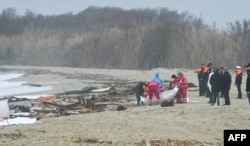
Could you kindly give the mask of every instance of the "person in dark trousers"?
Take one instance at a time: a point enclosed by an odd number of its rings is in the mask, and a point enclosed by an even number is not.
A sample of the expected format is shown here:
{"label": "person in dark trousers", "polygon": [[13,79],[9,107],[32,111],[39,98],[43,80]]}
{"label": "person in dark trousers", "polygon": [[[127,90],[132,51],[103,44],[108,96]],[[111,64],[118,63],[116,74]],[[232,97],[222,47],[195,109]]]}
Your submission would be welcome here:
{"label": "person in dark trousers", "polygon": [[236,70],[235,71],[236,73],[235,84],[237,88],[238,94],[238,99],[242,99],[242,91],[241,91],[242,77],[243,73],[241,67],[240,66],[236,66]]}
{"label": "person in dark trousers", "polygon": [[210,80],[209,80],[211,87],[211,95],[212,93],[211,105],[215,105],[214,104],[216,101],[217,99],[217,105],[220,105],[220,96],[219,94],[221,90],[222,79],[220,74],[219,72],[219,68],[214,68],[214,72],[211,76]]}
{"label": "person in dark trousers", "polygon": [[246,90],[249,103],[250,106],[250,63],[249,63],[245,66],[246,68],[247,73],[246,86]]}
{"label": "person in dark trousers", "polygon": [[134,90],[136,95],[137,103],[138,107],[139,106],[141,105],[140,101],[141,103],[141,96],[145,95],[144,94],[144,93],[146,86],[146,82],[140,82],[135,86]]}
{"label": "person in dark trousers", "polygon": [[[220,95],[221,98],[224,98],[224,85],[222,84]],[[220,67],[219,72],[221,76],[222,79],[224,74],[223,68],[225,67]],[[222,80],[222,82],[223,82],[223,81]]]}
{"label": "person in dark trousers", "polygon": [[204,71],[205,66],[203,65],[205,64],[201,64],[197,69],[197,73],[199,88],[199,96],[202,96],[202,83],[201,78]]}
{"label": "person in dark trousers", "polygon": [[201,84],[202,88],[201,90],[202,94],[201,95],[203,96],[210,97],[210,92],[207,85],[209,76],[210,71],[211,72],[213,64],[212,63],[208,63],[206,67],[205,66],[204,71],[201,76]]}
{"label": "person in dark trousers", "polygon": [[232,80],[231,79],[231,75],[228,71],[228,68],[227,67],[223,67],[222,83],[222,87],[223,93],[225,95],[223,95],[225,99],[225,104],[223,105],[229,105],[231,104],[230,101],[229,93],[231,85]]}
{"label": "person in dark trousers", "polygon": [[211,83],[210,84],[211,77],[214,73],[214,69],[213,68],[209,74],[208,81],[207,85],[209,90],[211,94],[210,95],[209,102],[207,103],[211,104],[212,102],[212,96]]}

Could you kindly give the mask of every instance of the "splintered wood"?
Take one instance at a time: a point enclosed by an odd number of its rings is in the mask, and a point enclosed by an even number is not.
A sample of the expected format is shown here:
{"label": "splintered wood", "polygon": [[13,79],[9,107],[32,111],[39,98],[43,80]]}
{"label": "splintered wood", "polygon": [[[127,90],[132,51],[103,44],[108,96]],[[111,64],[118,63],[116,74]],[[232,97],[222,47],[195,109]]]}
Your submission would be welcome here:
{"label": "splintered wood", "polygon": [[[61,116],[83,114],[96,112],[100,112],[108,110],[116,110],[118,111],[127,109],[127,106],[132,106],[131,101],[135,99],[133,88],[129,87],[130,88],[123,88],[119,90],[112,88],[112,92],[109,91],[105,92],[95,93],[73,94],[69,95],[68,93],[64,95],[63,94],[57,95],[45,96],[41,96],[37,99],[33,100],[29,100],[24,102],[20,101],[16,102],[11,102],[12,107],[16,107],[23,103],[22,107],[23,106],[29,109],[32,117],[37,117],[38,119],[45,118]],[[23,112],[22,109],[18,111],[11,107],[12,112]]]}

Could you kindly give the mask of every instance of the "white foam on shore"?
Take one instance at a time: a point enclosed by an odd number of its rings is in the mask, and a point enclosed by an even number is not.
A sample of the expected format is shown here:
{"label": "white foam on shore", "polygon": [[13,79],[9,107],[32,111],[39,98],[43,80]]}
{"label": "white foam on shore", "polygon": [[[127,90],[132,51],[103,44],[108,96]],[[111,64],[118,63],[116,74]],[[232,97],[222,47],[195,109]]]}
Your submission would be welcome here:
{"label": "white foam on shore", "polygon": [[12,73],[10,74],[0,74],[0,81],[3,81],[11,79],[20,77],[24,75],[25,74]]}
{"label": "white foam on shore", "polygon": [[[5,89],[9,88],[21,85],[27,82],[10,82],[4,81],[0,81],[0,89],[4,89],[7,88]],[[1,75],[0,74],[0,76],[1,76]]]}
{"label": "white foam on shore", "polygon": [[10,74],[0,74],[0,99],[5,97],[6,96],[19,95],[17,94],[31,93],[45,91],[51,90],[54,89],[50,86],[43,86],[39,87],[24,85],[25,81],[13,82],[9,82],[5,80],[7,80],[20,77],[24,75],[25,74],[12,73]]}

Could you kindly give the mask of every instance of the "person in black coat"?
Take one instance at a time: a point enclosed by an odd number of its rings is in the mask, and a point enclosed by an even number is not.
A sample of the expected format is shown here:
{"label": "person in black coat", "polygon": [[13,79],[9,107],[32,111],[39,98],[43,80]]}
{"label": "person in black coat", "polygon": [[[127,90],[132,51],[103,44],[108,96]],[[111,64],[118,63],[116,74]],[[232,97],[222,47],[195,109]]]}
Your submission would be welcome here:
{"label": "person in black coat", "polygon": [[198,68],[197,70],[197,74],[199,86],[199,96],[203,96],[202,93],[203,89],[202,91],[202,82],[201,78],[204,71],[205,66],[203,65],[205,64],[201,64]]}
{"label": "person in black coat", "polygon": [[[220,97],[224,98],[224,86],[222,82],[222,85],[221,85],[221,92],[220,92]],[[220,67],[219,72],[221,76],[221,78],[223,78],[224,72],[223,69],[224,67]],[[222,79],[223,80],[223,79]],[[223,81],[222,81],[223,82]]]}
{"label": "person in black coat", "polygon": [[211,76],[210,80],[209,80],[211,87],[211,95],[212,93],[211,105],[215,105],[214,104],[216,101],[217,98],[217,105],[220,105],[220,96],[219,94],[221,90],[222,79],[218,68],[216,68],[215,67],[214,72]]}
{"label": "person in black coat", "polygon": [[229,93],[231,85],[232,79],[231,80],[231,75],[228,71],[228,68],[227,67],[223,67],[222,73],[223,71],[222,80],[222,87],[223,93],[225,100],[225,104],[223,105],[229,105],[231,104],[230,101]]}
{"label": "person in black coat", "polygon": [[212,63],[208,63],[206,67],[205,67],[200,79],[202,88],[201,91],[201,95],[206,97],[210,97],[210,92],[207,85],[208,81],[208,79],[209,75],[212,70],[213,63],[212,65]]}
{"label": "person in black coat", "polygon": [[240,66],[236,66],[236,70],[235,73],[236,71],[235,84],[237,88],[238,94],[238,99],[242,99],[242,93],[241,89],[242,79],[242,74],[243,76],[242,70]]}
{"label": "person in black coat", "polygon": [[249,64],[245,66],[247,71],[247,75],[246,84],[246,89],[247,95],[249,102],[249,106],[250,104],[250,63],[247,63]]}
{"label": "person in black coat", "polygon": [[137,105],[140,106],[141,105],[140,100],[141,102],[141,97],[142,95],[143,97],[146,86],[146,82],[140,82],[135,86],[134,90],[136,95],[137,103]]}

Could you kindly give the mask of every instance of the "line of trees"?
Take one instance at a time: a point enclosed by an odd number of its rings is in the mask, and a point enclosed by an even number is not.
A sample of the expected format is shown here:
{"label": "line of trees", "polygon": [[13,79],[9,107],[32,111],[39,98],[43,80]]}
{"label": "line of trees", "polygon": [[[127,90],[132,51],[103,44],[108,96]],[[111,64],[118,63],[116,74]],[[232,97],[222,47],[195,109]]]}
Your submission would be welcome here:
{"label": "line of trees", "polygon": [[14,8],[3,9],[0,15],[0,64],[10,65],[49,66],[63,66],[89,68],[108,68],[131,69],[148,69],[161,67],[174,68],[195,68],[201,63],[206,63],[211,62],[216,65],[226,65],[232,67],[236,65],[243,65],[249,62],[250,48],[250,20],[236,21],[228,24],[228,27],[224,30],[217,30],[216,25],[212,26],[205,25],[201,18],[198,18],[187,13],[188,12],[180,13],[176,11],[171,11],[167,8],[151,9],[138,9],[124,10],[120,8],[106,7],[90,7],[77,14],[67,13],[59,15],[49,15],[36,14],[31,11],[27,10],[24,16],[19,16]]}

